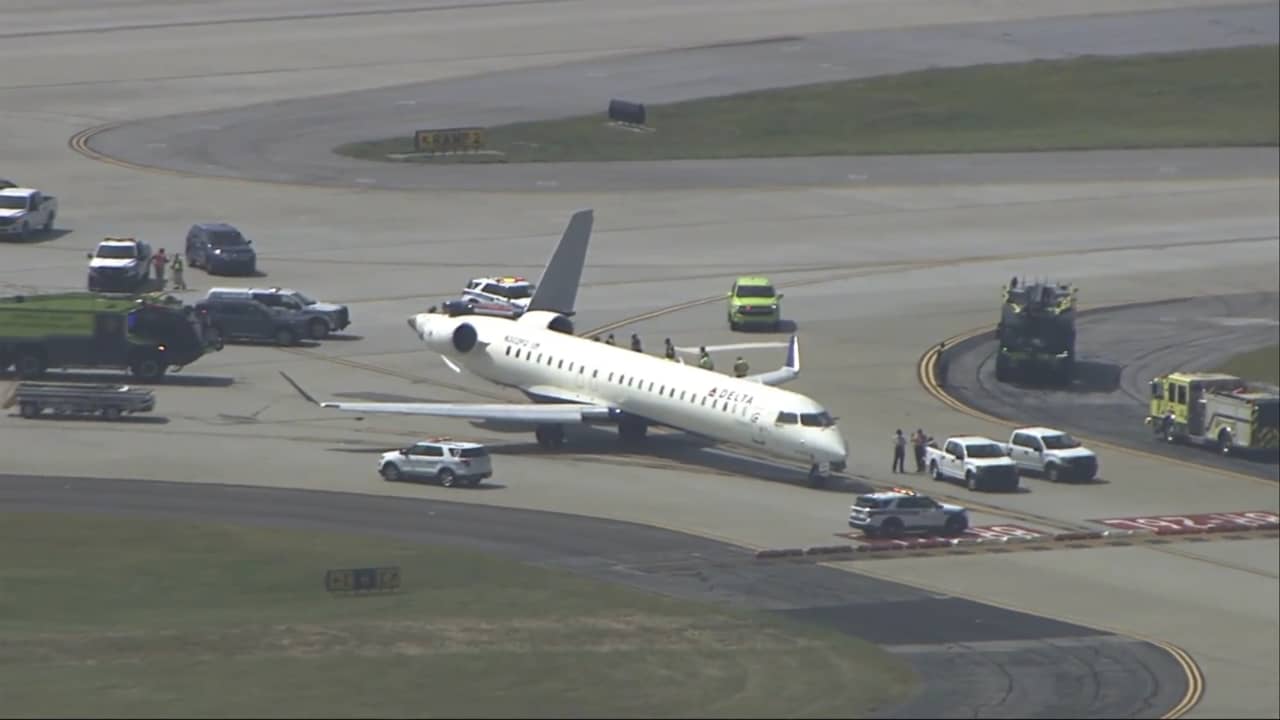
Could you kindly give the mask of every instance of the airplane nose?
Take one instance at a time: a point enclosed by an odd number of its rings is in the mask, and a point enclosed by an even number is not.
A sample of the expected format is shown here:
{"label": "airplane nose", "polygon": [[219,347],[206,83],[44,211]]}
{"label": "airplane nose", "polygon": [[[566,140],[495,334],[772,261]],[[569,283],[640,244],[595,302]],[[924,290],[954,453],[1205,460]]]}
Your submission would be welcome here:
{"label": "airplane nose", "polygon": [[824,444],[824,448],[830,457],[831,462],[836,462],[843,463],[847,461],[848,452],[847,445],[843,437],[838,431],[833,428],[830,436]]}

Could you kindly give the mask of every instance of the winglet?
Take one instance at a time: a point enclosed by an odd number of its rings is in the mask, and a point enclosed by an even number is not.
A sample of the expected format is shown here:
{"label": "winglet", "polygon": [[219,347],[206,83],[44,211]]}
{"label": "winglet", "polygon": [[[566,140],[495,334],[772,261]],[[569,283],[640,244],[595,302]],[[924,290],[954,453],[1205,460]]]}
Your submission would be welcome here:
{"label": "winglet", "polygon": [[549,311],[567,315],[573,315],[594,217],[592,208],[574,212],[559,243],[544,269],[527,311]]}
{"label": "winglet", "polygon": [[798,339],[796,335],[792,335],[790,341],[786,362],[784,367],[793,370],[798,374],[800,369],[800,361]]}
{"label": "winglet", "polygon": [[305,399],[309,402],[318,406],[323,406],[323,404],[318,401],[313,397],[288,375],[283,371],[279,371],[279,374]]}

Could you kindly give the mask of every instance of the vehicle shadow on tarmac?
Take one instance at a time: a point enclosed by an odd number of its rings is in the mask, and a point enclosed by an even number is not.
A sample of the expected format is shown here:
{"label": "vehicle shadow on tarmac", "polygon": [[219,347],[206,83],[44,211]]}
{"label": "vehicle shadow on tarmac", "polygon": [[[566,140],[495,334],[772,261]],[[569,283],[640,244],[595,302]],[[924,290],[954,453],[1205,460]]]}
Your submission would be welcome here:
{"label": "vehicle shadow on tarmac", "polygon": [[56,228],[47,232],[43,231],[33,230],[30,235],[26,240],[14,239],[7,241],[15,244],[36,245],[53,241],[71,234],[73,231],[69,229],[60,229]]}
{"label": "vehicle shadow on tarmac", "polygon": [[342,342],[363,340],[365,336],[350,334],[342,334],[334,333],[328,335],[323,339],[326,341],[342,341]]}
{"label": "vehicle shadow on tarmac", "polygon": [[[39,421],[68,422],[88,422],[133,425],[162,425],[170,423],[170,419],[164,416],[146,415],[123,415],[118,418],[107,420],[98,415],[76,414],[59,415],[49,411],[29,419]],[[21,417],[18,413],[8,413],[8,417]]]}
{"label": "vehicle shadow on tarmac", "polygon": [[[156,388],[165,386],[182,387],[229,387],[236,381],[232,377],[222,376],[183,374],[168,373],[158,382],[140,382],[130,375],[122,373],[99,373],[64,371],[52,371],[40,378],[39,382],[82,384],[124,384]],[[12,373],[0,373],[0,380],[16,381],[19,379]]]}
{"label": "vehicle shadow on tarmac", "polygon": [[[1121,384],[1123,366],[1096,360],[1081,360],[1076,363],[1074,374],[1069,384],[1062,385],[1051,382],[1040,382],[1028,379],[1018,379],[1003,383],[1020,390],[1042,390],[1078,394],[1109,394],[1117,391]],[[991,379],[994,383],[994,374]]]}
{"label": "vehicle shadow on tarmac", "polygon": [[799,327],[797,321],[786,319],[781,319],[776,328],[770,328],[746,325],[739,328],[734,332],[754,334],[793,334],[798,331]]}

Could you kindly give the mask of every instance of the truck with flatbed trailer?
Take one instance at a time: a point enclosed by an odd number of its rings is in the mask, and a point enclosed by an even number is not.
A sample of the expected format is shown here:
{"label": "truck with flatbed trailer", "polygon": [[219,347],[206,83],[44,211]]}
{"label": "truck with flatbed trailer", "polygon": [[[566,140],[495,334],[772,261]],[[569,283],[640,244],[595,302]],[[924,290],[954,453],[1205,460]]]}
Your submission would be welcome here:
{"label": "truck with flatbed trailer", "polygon": [[155,407],[154,392],[149,389],[115,384],[82,384],[22,382],[16,384],[0,404],[0,408],[7,409],[17,406],[22,418],[37,418],[47,409],[57,416],[100,416],[106,419],[117,419],[124,415],[152,411]]}
{"label": "truck with flatbed trailer", "polygon": [[1204,372],[1175,372],[1154,378],[1150,383],[1149,410],[1145,422],[1157,437],[1167,442],[1209,446],[1223,454],[1274,451],[1280,446],[1280,388],[1266,384],[1249,382],[1231,374]]}
{"label": "truck with flatbed trailer", "polygon": [[38,379],[51,369],[127,369],[138,381],[159,382],[169,369],[181,369],[208,353],[221,348],[221,341],[192,309],[171,296],[149,295],[116,297],[84,292],[69,292],[38,295],[20,295],[0,298],[0,373],[13,368],[20,380]]}

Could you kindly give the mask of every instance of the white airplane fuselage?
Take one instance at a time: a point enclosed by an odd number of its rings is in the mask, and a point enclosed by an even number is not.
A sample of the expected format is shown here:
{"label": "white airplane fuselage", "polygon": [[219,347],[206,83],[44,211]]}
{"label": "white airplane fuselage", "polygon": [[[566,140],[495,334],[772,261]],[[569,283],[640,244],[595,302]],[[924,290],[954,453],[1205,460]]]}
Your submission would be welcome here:
{"label": "white airplane fuselage", "polygon": [[427,346],[461,368],[495,384],[519,389],[535,400],[576,403],[613,408],[634,419],[668,426],[729,444],[751,448],[773,456],[843,469],[847,459],[847,446],[832,418],[821,405],[802,394],[548,329],[553,313],[537,312],[523,315],[519,320],[475,315],[452,316],[422,312],[408,321]]}

